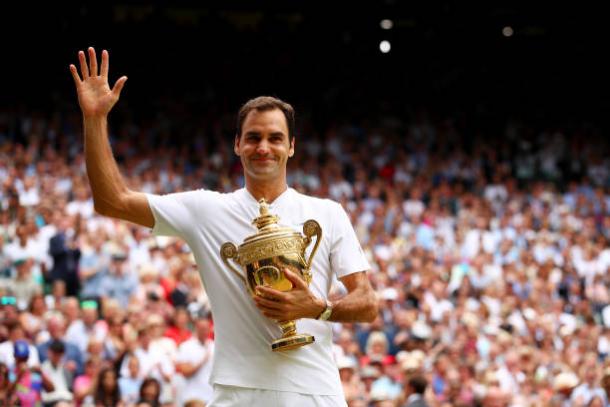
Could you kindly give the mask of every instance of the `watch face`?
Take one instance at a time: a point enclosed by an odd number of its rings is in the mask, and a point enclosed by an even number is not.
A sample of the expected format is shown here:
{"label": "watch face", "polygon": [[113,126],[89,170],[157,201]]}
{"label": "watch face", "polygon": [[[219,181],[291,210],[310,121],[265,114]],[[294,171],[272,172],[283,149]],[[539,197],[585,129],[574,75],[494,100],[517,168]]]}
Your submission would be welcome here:
{"label": "watch face", "polygon": [[323,312],[320,317],[321,320],[327,320],[330,316],[332,312],[332,308],[328,307],[323,311]]}

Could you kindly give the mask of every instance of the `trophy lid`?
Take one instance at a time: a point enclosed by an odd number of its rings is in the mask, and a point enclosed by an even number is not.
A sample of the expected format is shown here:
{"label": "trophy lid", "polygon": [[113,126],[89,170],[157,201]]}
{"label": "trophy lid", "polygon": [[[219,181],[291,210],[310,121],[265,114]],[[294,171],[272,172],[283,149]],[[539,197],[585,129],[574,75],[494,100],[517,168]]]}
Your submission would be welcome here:
{"label": "trophy lid", "polygon": [[251,223],[256,226],[258,230],[258,234],[264,233],[270,230],[277,229],[279,228],[278,222],[280,218],[276,215],[269,214],[269,206],[264,198],[259,199],[259,208],[260,216],[256,218]]}
{"label": "trophy lid", "polygon": [[[274,254],[277,250],[272,250],[271,246],[277,247],[278,250],[282,247],[286,251],[298,251],[302,250],[303,244],[303,238],[301,234],[289,227],[283,227],[278,224],[279,216],[269,213],[269,206],[263,197],[259,202],[259,209],[260,215],[252,221],[252,224],[257,227],[257,233],[246,238],[239,247],[240,257],[245,263],[249,263],[251,260],[263,258],[273,252]],[[267,249],[261,250],[262,246],[267,246]]]}

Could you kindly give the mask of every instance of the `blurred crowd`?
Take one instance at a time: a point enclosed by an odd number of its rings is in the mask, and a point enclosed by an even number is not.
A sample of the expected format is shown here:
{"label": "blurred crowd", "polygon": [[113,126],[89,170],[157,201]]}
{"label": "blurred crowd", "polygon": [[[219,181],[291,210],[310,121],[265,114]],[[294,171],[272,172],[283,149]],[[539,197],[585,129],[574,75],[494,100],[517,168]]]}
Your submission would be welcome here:
{"label": "blurred crowd", "polygon": [[[295,157],[289,162],[289,185],[300,191],[343,203],[372,267],[369,276],[381,302],[379,317],[371,324],[334,324],[334,354],[349,406],[610,406],[610,275],[610,161],[607,142],[588,126],[565,129],[538,128],[510,120],[489,134],[472,134],[451,118],[439,118],[422,111],[407,118],[388,117],[372,122],[339,121],[321,131],[306,122],[297,136]],[[56,406],[202,406],[210,400],[209,376],[214,350],[213,318],[189,248],[180,240],[154,237],[144,228],[96,215],[87,180],[79,115],[2,114],[0,118],[0,401],[30,406],[33,401]],[[140,124],[128,118],[111,125],[113,150],[131,189],[160,194],[200,188],[228,191],[244,186],[240,164],[232,151],[234,128],[229,113],[199,128],[194,122],[190,133],[162,115]],[[346,289],[336,280],[330,298],[341,297]]]}

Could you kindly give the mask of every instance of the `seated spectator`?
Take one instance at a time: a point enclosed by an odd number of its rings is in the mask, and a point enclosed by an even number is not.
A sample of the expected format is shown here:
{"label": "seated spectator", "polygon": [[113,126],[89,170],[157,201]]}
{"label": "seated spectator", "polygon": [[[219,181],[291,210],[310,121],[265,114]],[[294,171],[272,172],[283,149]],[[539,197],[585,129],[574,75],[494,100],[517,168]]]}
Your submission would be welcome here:
{"label": "seated spectator", "polygon": [[143,380],[140,389],[140,397],[137,404],[146,403],[152,407],[160,407],[161,386],[158,380],[150,377]]}
{"label": "seated spectator", "polygon": [[42,343],[37,347],[41,361],[44,362],[47,358],[47,352],[50,345],[53,341],[60,341],[63,345],[65,350],[64,354],[65,368],[75,376],[81,374],[83,371],[83,355],[79,348],[73,343],[67,340],[65,334],[65,320],[61,314],[57,313],[58,314],[52,314],[47,321],[47,329],[49,340]]}
{"label": "seated spectator", "polygon": [[52,340],[48,347],[48,359],[43,362],[41,368],[42,372],[52,384],[51,390],[42,392],[42,400],[44,404],[53,405],[61,401],[72,401],[73,397],[71,390],[74,377],[73,372],[67,369],[63,360],[65,352],[65,347],[63,342],[59,340]]}
{"label": "seated spectator", "polygon": [[96,407],[123,407],[125,406],[121,399],[120,389],[118,383],[117,376],[113,368],[106,367],[99,372],[96,382],[94,396],[94,403]]}

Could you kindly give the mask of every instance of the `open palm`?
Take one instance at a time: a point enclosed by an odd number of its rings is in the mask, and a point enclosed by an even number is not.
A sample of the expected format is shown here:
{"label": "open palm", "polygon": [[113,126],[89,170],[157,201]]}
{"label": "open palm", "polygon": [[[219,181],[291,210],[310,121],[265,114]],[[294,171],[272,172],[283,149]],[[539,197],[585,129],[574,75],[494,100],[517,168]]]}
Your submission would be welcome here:
{"label": "open palm", "polygon": [[117,80],[113,88],[111,89],[108,82],[109,59],[109,55],[107,51],[103,49],[101,65],[98,74],[98,67],[96,54],[94,49],[91,46],[88,50],[89,60],[89,64],[87,64],[85,53],[80,50],[78,55],[81,69],[80,76],[75,65],[70,64],[70,70],[74,79],[77,91],[79,103],[84,116],[88,117],[101,116],[106,116],[118,100],[122,89],[128,77],[123,76]]}

